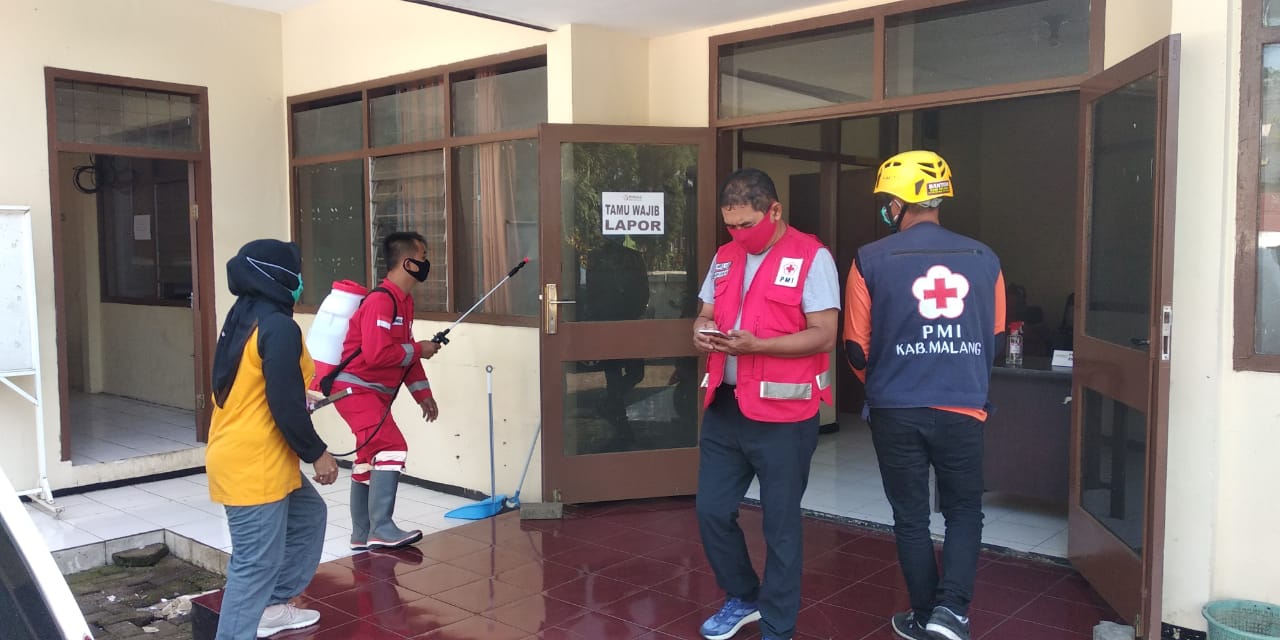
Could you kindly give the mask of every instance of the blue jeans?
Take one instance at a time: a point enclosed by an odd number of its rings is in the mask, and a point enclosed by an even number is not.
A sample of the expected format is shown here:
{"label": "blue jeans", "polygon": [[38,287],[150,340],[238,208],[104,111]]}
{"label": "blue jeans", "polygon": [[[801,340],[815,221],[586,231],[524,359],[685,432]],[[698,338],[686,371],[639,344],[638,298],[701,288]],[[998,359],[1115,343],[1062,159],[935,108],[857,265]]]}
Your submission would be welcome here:
{"label": "blue jeans", "polygon": [[[972,417],[932,408],[908,408],[904,409],[873,409],[870,413],[871,432],[886,495],[893,509],[895,538],[900,565],[909,594],[911,606],[920,620],[928,620],[935,606],[945,606],[960,616],[966,616],[972,598],[982,535],[983,453],[983,424]],[[934,468],[945,526],[941,580],[930,532],[929,466]]]}
{"label": "blue jeans", "polygon": [[[806,489],[812,457],[818,440],[818,417],[790,423],[762,423],[743,416],[729,386],[722,385],[703,419],[700,441],[700,462],[696,502],[696,510],[704,550],[719,585],[729,596],[757,602],[761,613],[761,626],[765,634],[787,639],[793,635],[801,602],[802,552],[802,526],[801,499]],[[738,519],[739,506],[754,476],[759,478],[767,556],[763,583],[754,570]]]}
{"label": "blue jeans", "polygon": [[327,518],[327,506],[310,481],[303,475],[302,486],[279,501],[262,505],[225,507],[233,546],[220,612],[216,640],[255,640],[259,621],[266,606],[284,603],[302,593],[313,577],[321,557]]}

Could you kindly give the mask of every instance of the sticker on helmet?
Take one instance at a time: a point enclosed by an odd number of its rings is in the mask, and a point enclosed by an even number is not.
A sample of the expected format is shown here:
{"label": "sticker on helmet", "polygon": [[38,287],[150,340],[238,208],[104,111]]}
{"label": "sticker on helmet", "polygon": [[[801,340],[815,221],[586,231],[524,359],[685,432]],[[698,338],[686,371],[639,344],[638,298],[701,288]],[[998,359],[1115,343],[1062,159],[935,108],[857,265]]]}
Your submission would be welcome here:
{"label": "sticker on helmet", "polygon": [[949,180],[939,181],[931,182],[926,185],[926,191],[927,195],[932,196],[941,195],[950,192],[951,188],[951,184]]}

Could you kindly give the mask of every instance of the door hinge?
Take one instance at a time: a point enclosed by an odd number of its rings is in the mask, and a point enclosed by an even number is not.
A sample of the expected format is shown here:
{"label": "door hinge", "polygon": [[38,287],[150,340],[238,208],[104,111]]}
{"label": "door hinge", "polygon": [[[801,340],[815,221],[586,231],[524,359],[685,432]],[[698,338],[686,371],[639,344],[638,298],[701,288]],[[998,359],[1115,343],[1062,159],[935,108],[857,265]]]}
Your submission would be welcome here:
{"label": "door hinge", "polygon": [[191,204],[189,208],[190,212],[190,216],[192,220],[198,220],[199,210],[198,204]]}
{"label": "door hinge", "polygon": [[1162,361],[1170,361],[1171,343],[1172,305],[1163,305],[1161,319],[1161,336],[1160,353]]}
{"label": "door hinge", "polygon": [[558,487],[552,491],[553,497],[553,502],[558,502],[556,503],[562,502],[562,496],[561,491]]}
{"label": "door hinge", "polygon": [[1135,637],[1140,638],[1144,637],[1143,634],[1143,630],[1142,617],[1141,613],[1136,613],[1134,619],[1134,625]]}
{"label": "door hinge", "polygon": [[197,409],[201,410],[205,409],[206,405],[206,395],[203,393],[201,393],[196,395],[196,403]]}

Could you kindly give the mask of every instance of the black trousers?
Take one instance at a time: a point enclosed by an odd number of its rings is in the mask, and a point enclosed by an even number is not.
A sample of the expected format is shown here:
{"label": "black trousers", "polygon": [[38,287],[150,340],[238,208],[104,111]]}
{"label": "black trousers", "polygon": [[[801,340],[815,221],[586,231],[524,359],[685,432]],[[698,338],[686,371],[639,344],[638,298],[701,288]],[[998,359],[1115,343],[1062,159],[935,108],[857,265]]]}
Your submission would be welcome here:
{"label": "black trousers", "polygon": [[[719,585],[729,596],[757,602],[762,615],[761,625],[766,634],[788,639],[793,635],[800,606],[802,563],[802,525],[800,504],[807,485],[811,461],[818,439],[818,415],[804,421],[784,423],[757,422],[742,415],[731,386],[722,385],[704,415],[700,440],[700,463],[696,507],[704,549]],[[738,517],[739,506],[754,476],[759,478],[767,556],[763,583],[753,568]]]}
{"label": "black trousers", "polygon": [[[871,409],[870,416],[872,435],[886,495],[893,509],[895,537],[899,561],[909,593],[912,608],[921,619],[928,619],[934,606],[945,606],[961,616],[966,616],[972,598],[983,525],[982,502],[983,484],[983,424],[971,416],[930,408],[905,409]],[[936,474],[940,504],[946,525],[940,578],[930,529],[929,468]]]}

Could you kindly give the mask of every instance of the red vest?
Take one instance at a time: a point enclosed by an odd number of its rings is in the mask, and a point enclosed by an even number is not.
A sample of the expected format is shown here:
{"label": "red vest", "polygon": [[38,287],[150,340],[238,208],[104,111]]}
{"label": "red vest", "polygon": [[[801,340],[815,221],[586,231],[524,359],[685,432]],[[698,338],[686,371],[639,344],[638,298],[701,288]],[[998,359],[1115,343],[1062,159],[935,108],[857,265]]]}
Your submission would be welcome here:
{"label": "red vest", "polygon": [[[804,284],[815,255],[824,246],[814,237],[789,227],[770,250],[756,272],[744,300],[741,294],[745,274],[747,253],[736,243],[731,242],[719,248],[712,271],[714,286],[714,313],[716,325],[723,331],[732,330],[741,307],[741,328],[760,338],[769,338],[796,333],[808,327],[802,304]],[[778,357],[758,354],[738,355],[736,395],[740,409],[747,418],[764,422],[796,422],[812,418],[819,411],[819,402],[832,403],[828,352],[802,357]],[[709,356],[704,406],[710,406],[717,388],[722,383],[727,355],[713,351]]]}

